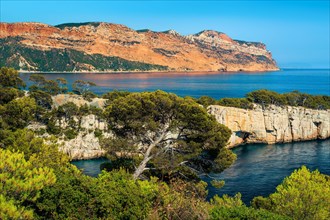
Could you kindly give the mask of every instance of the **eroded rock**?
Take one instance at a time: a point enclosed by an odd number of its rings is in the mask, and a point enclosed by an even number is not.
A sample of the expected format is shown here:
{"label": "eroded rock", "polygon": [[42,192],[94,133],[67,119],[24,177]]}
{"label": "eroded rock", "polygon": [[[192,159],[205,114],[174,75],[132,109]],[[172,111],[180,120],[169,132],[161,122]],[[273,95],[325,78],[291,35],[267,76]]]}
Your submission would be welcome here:
{"label": "eroded rock", "polygon": [[255,105],[254,110],[249,110],[231,107],[227,107],[216,105],[212,105],[208,107],[209,113],[215,116],[216,120],[220,123],[225,125],[231,129],[233,133],[230,138],[228,147],[233,147],[245,143],[266,143],[270,144],[279,143],[283,143],[295,141],[302,141],[318,139],[325,139],[330,137],[330,110],[318,110],[303,108],[304,107],[280,106],[270,105],[264,109],[259,105]]}

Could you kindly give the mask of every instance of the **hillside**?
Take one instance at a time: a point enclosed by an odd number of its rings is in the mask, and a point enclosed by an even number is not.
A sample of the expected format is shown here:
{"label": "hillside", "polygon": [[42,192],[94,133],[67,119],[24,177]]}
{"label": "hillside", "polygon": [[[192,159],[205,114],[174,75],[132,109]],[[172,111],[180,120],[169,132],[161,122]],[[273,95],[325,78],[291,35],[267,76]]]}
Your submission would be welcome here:
{"label": "hillside", "polygon": [[263,43],[249,42],[234,40],[225,34],[217,31],[205,30],[193,35],[183,36],[172,30],[161,32],[156,32],[146,29],[136,31],[125,26],[116,24],[95,22],[87,23],[71,23],[54,26],[38,23],[0,23],[0,65],[13,67],[21,70],[36,71],[267,71],[278,70],[276,63],[272,58],[271,54]]}

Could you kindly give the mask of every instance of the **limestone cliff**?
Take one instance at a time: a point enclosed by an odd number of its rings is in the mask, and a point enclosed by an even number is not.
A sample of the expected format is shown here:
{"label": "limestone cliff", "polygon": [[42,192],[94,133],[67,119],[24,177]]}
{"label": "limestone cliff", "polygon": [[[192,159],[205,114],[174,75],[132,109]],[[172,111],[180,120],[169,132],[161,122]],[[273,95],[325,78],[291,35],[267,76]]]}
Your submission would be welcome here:
{"label": "limestone cliff", "polygon": [[184,36],[172,30],[161,32],[155,32],[147,29],[137,31],[122,25],[100,22],[74,23],[52,26],[40,23],[26,23],[0,23],[0,43],[2,50],[0,57],[0,65],[10,66],[18,69],[32,71],[109,71],[267,71],[278,70],[276,63],[273,59],[271,54],[263,43],[249,42],[234,40],[222,32],[206,30],[193,35]]}
{"label": "limestone cliff", "polygon": [[[112,134],[107,130],[107,123],[103,120],[94,115],[82,116],[79,120],[78,118],[75,119],[79,124],[80,129],[76,137],[70,140],[66,140],[60,138],[58,142],[59,144],[59,149],[67,154],[72,160],[87,159],[98,158],[104,156],[106,152],[102,149],[99,142],[99,138],[95,136],[96,130],[103,133],[102,134],[103,137],[108,137]],[[63,129],[67,128],[69,126],[65,120],[58,121],[60,127]]]}
{"label": "limestone cliff", "polygon": [[[229,141],[228,147],[233,147],[241,144],[250,143],[269,143],[269,144],[320,139],[325,139],[330,137],[330,110],[317,110],[300,107],[284,106],[277,106],[273,105],[263,108],[259,105],[254,104],[254,109],[248,110],[239,108],[219,106],[220,105],[212,105],[208,107],[208,112],[214,116],[218,122],[225,125],[233,131]],[[78,133],[70,139],[63,135],[58,137],[59,148],[73,159],[86,159],[97,158],[105,155],[105,151],[102,148],[99,141],[99,136],[110,137],[113,135],[105,119],[92,114],[80,116],[75,116],[71,119],[65,119],[64,117],[57,119],[56,124],[63,131],[71,129]],[[97,107],[103,109],[107,100],[100,98],[95,98],[89,101],[85,100],[81,96],[69,94],[61,94],[53,97],[53,107],[57,107],[66,103],[72,102],[78,106],[88,105]],[[45,130],[46,126],[39,123],[31,123],[27,128],[33,130]],[[47,137],[46,133],[42,136]]]}
{"label": "limestone cliff", "polygon": [[260,105],[255,105],[254,109],[248,110],[238,108],[218,106],[219,105],[212,105],[208,107],[209,113],[215,116],[218,122],[225,125],[233,131],[229,143],[229,147],[231,147],[246,143],[269,143],[269,144],[311,140],[318,139],[325,139],[330,137],[330,110],[318,110],[308,109],[301,107],[283,106],[283,107],[271,105],[263,109]]}

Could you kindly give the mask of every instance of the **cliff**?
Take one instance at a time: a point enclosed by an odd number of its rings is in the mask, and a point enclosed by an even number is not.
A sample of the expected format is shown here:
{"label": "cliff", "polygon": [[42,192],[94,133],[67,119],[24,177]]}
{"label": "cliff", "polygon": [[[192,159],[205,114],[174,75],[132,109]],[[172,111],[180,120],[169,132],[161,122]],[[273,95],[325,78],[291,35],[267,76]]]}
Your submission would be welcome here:
{"label": "cliff", "polygon": [[116,24],[96,22],[88,23],[75,23],[52,26],[40,23],[0,23],[0,43],[1,47],[0,66],[8,66],[27,71],[110,71],[266,71],[279,70],[271,54],[263,43],[249,42],[234,40],[222,32],[206,30],[193,35],[183,36],[172,30],[161,32],[146,30],[136,31],[125,26]]}
{"label": "cliff", "polygon": [[[269,143],[269,144],[320,139],[325,139],[330,137],[330,110],[317,110],[300,107],[284,106],[282,107],[273,105],[263,108],[259,105],[254,104],[254,109],[248,110],[239,108],[219,106],[220,105],[212,105],[208,107],[208,112],[214,116],[218,122],[225,125],[233,131],[229,141],[228,148],[247,143]],[[56,121],[56,126],[60,127],[62,130],[73,129],[75,132],[74,138],[69,139],[64,135],[58,137],[59,148],[73,159],[88,159],[102,157],[105,153],[101,146],[99,137],[110,137],[113,135],[105,119],[93,114],[79,116],[75,116],[71,119],[61,118]],[[53,103],[53,107],[57,107],[66,103],[72,102],[80,107],[84,105],[93,106],[103,109],[107,100],[100,98],[95,98],[89,101],[85,100],[81,96],[68,94],[61,94],[52,97]],[[38,131],[47,127],[43,124],[37,123],[33,123],[28,126],[29,129]],[[42,135],[45,137],[50,136],[46,133]]]}
{"label": "cliff", "polygon": [[248,110],[237,108],[213,105],[208,108],[209,113],[215,116],[218,122],[225,125],[233,131],[229,143],[229,147],[231,147],[246,143],[267,143],[269,144],[311,140],[318,139],[325,139],[330,137],[330,110],[316,110],[300,107],[284,106],[282,107],[273,105],[263,108],[259,105],[255,105],[254,110]]}

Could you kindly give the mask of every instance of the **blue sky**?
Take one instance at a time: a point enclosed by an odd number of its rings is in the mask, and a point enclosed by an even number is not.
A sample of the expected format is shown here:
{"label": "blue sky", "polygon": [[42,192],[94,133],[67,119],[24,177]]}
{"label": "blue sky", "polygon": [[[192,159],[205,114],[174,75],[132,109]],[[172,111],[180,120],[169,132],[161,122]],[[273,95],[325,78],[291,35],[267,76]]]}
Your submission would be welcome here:
{"label": "blue sky", "polygon": [[235,39],[263,42],[272,53],[281,68],[330,68],[329,23],[329,13],[330,9],[329,0],[317,1],[285,1],[281,0],[273,1],[156,1],[49,1],[23,1],[1,0],[1,9],[0,18],[1,22],[17,22],[28,21],[41,22],[53,25],[70,22],[102,21],[123,24],[134,29],[142,29],[147,28],[158,31],[173,29],[184,35],[195,33],[205,29],[210,29],[223,32]]}

